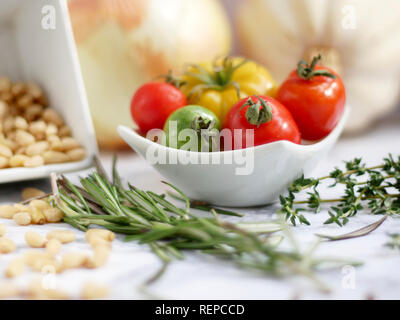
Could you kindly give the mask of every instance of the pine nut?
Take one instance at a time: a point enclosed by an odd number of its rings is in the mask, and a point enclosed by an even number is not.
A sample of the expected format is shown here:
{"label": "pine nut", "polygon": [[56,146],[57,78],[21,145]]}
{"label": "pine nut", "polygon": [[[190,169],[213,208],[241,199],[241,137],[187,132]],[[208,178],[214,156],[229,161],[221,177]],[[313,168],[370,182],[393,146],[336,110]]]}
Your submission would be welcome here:
{"label": "pine nut", "polygon": [[7,228],[4,224],[0,224],[0,237],[4,236],[4,235],[6,232]]}
{"label": "pine nut", "polygon": [[4,101],[0,100],[0,120],[2,120],[6,115],[8,111],[8,104]]}
{"label": "pine nut", "polygon": [[34,143],[35,141],[35,140],[34,136],[26,131],[22,130],[17,130],[15,139],[17,143],[21,146],[27,146]]}
{"label": "pine nut", "polygon": [[57,135],[58,131],[58,129],[56,125],[52,123],[51,123],[47,125],[46,130],[45,132],[46,136],[55,135]]}
{"label": "pine nut", "polygon": [[61,152],[53,151],[47,151],[43,153],[43,157],[46,164],[50,164],[59,163],[68,162],[69,158],[67,155]]}
{"label": "pine nut", "polygon": [[98,236],[92,236],[88,242],[89,242],[91,247],[94,249],[99,246],[104,246],[110,248],[111,248],[111,242],[104,239]]}
{"label": "pine nut", "polygon": [[62,244],[61,243],[58,239],[52,238],[54,239],[49,240],[46,245],[46,251],[50,256],[54,256],[58,254],[58,253],[61,249]]}
{"label": "pine nut", "polygon": [[48,258],[46,259],[38,259],[33,261],[31,267],[34,271],[40,272],[42,273],[46,270],[52,270],[56,273],[58,273],[62,271],[62,268],[60,263],[52,258]]}
{"label": "pine nut", "polygon": [[26,155],[31,156],[39,155],[48,150],[50,146],[48,142],[46,141],[40,141],[30,145],[26,148]]}
{"label": "pine nut", "polygon": [[57,126],[59,126],[63,125],[63,121],[62,119],[56,111],[52,109],[46,109],[43,113],[43,119],[47,122],[53,123]]}
{"label": "pine nut", "polygon": [[9,163],[10,167],[21,167],[25,164],[24,163],[28,158],[27,156],[20,154],[12,156],[9,160]]}
{"label": "pine nut", "polygon": [[[41,114],[43,110],[43,106],[39,104],[32,104],[30,107],[25,110],[24,116],[27,121],[33,121],[38,118]],[[31,128],[32,122],[29,126],[29,130],[31,130]],[[45,124],[44,121],[43,123]],[[33,133],[35,132],[30,132]]]}
{"label": "pine nut", "polygon": [[12,252],[16,249],[16,245],[15,244],[11,239],[4,237],[0,237],[0,253],[6,254]]}
{"label": "pine nut", "polygon": [[62,146],[61,139],[56,135],[49,135],[51,136],[47,136],[47,140],[50,144],[50,149],[54,151],[62,151]]}
{"label": "pine nut", "polygon": [[67,230],[53,230],[55,231],[50,231],[46,236],[48,240],[53,239],[57,239],[62,243],[67,243],[71,242],[75,240],[75,236],[74,232]]}
{"label": "pine nut", "polygon": [[43,213],[47,222],[54,223],[60,222],[63,218],[64,214],[57,208],[50,208],[45,210],[44,209]]}
{"label": "pine nut", "polygon": [[24,167],[30,168],[39,167],[37,166],[42,166],[44,163],[44,158],[39,155],[37,155],[26,159],[24,162]]}
{"label": "pine nut", "polygon": [[24,95],[19,98],[18,98],[16,103],[19,107],[24,109],[29,107],[33,102],[33,97],[29,94],[24,94]]}
{"label": "pine nut", "polygon": [[9,278],[14,278],[22,274],[25,268],[25,262],[24,258],[18,257],[10,261],[10,262],[5,270],[5,276]]}
{"label": "pine nut", "polygon": [[18,211],[17,209],[10,205],[1,205],[0,208],[0,218],[12,219],[13,217]]}
{"label": "pine nut", "polygon": [[2,156],[0,156],[0,169],[5,168],[8,166],[8,159]]}
{"label": "pine nut", "polygon": [[51,260],[52,258],[53,257],[46,252],[33,250],[30,250],[25,252],[24,257],[26,264],[32,267],[32,265],[36,262],[34,261],[43,260]]}
{"label": "pine nut", "polygon": [[82,148],[78,148],[74,149],[67,151],[67,155],[71,161],[78,161],[84,159],[86,156],[86,151]]}
{"label": "pine nut", "polygon": [[87,258],[85,254],[77,252],[67,252],[69,253],[65,253],[62,257],[62,268],[65,269],[70,269],[82,267],[84,265]]}
{"label": "pine nut", "polygon": [[8,116],[8,118],[7,116],[3,122],[3,131],[5,132],[9,132],[13,130],[14,128],[14,123],[15,125],[13,118],[10,116]]}
{"label": "pine nut", "polygon": [[75,149],[80,147],[80,145],[74,138],[70,137],[66,137],[61,139],[62,146],[64,151],[69,151],[67,150]]}
{"label": "pine nut", "polygon": [[107,241],[113,241],[115,238],[115,233],[106,229],[93,228],[86,231],[85,236],[86,240],[90,242],[90,240],[94,237],[98,237],[103,239]]}
{"label": "pine nut", "polygon": [[96,284],[92,282],[86,282],[83,287],[82,289],[82,293],[81,295],[82,299],[102,299],[106,298],[109,294],[110,292],[110,288],[108,287],[109,286]]}
{"label": "pine nut", "polygon": [[0,156],[7,157],[5,158],[10,158],[13,154],[11,149],[9,147],[2,144],[0,144]]}
{"label": "pine nut", "polygon": [[19,203],[15,203],[13,206],[17,211],[18,212],[29,212],[29,207]]}
{"label": "pine nut", "polygon": [[110,252],[110,248],[109,248],[105,246],[98,246],[94,248],[93,256],[88,258],[86,262],[86,266],[89,268],[97,268],[103,266],[108,260]]}
{"label": "pine nut", "polygon": [[31,224],[36,224],[41,225],[45,223],[46,221],[44,214],[43,215],[42,211],[35,207],[31,207],[29,211],[29,213],[31,217]]}
{"label": "pine nut", "polygon": [[65,125],[64,125],[59,129],[58,133],[60,137],[65,137],[71,135],[71,131],[69,127]]}
{"label": "pine nut", "polygon": [[0,299],[3,299],[10,298],[18,296],[19,291],[17,287],[14,283],[0,283]]}
{"label": "pine nut", "polygon": [[29,206],[30,208],[34,207],[42,211],[46,209],[50,208],[50,204],[44,200],[36,199],[29,202]]}
{"label": "pine nut", "polygon": [[46,131],[46,127],[47,127],[45,122],[40,120],[41,121],[36,121],[32,122],[29,126],[29,132],[34,135],[37,136],[42,136],[44,137]]}
{"label": "pine nut", "polygon": [[47,241],[43,236],[38,233],[30,231],[25,233],[25,238],[26,242],[30,247],[35,248],[44,248],[47,242]]}
{"label": "pine nut", "polygon": [[42,281],[38,280],[34,280],[29,284],[27,293],[28,293],[29,298],[33,299],[44,300],[64,300],[69,299],[69,297],[67,293],[57,288],[53,289],[54,288],[44,288],[42,284]]}
{"label": "pine nut", "polygon": [[28,129],[28,124],[26,120],[24,120],[26,119],[20,116],[17,116],[15,119],[15,123],[14,125],[17,129],[26,130]]}
{"label": "pine nut", "polygon": [[29,225],[31,222],[31,217],[29,213],[27,212],[18,212],[20,213],[16,213],[13,218],[15,222],[19,225],[24,226]]}
{"label": "pine nut", "polygon": [[21,194],[23,200],[25,201],[32,198],[43,196],[45,195],[45,192],[36,188],[28,187],[29,188],[24,188]]}

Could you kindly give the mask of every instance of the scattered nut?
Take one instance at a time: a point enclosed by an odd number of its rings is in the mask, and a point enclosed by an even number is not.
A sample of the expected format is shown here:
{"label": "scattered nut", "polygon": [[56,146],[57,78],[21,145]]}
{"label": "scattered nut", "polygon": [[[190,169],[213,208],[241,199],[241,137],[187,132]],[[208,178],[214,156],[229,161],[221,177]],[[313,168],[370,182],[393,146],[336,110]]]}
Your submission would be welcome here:
{"label": "scattered nut", "polygon": [[50,208],[51,208],[50,204],[44,200],[38,199],[36,199],[29,202],[29,208],[34,207],[40,210],[44,210]]}
{"label": "scattered nut", "polygon": [[19,292],[19,291],[15,283],[0,283],[0,299],[3,299],[10,298],[18,296]]}
{"label": "scattered nut", "polygon": [[91,238],[95,237],[99,237],[107,241],[113,241],[115,238],[115,233],[106,229],[93,228],[86,231],[85,236],[86,240],[90,242]]}
{"label": "scattered nut", "polygon": [[101,299],[105,298],[109,295],[110,291],[109,287],[105,285],[101,285],[91,282],[86,282],[83,286],[81,295],[82,299]]}
{"label": "scattered nut", "polygon": [[5,237],[1,237],[0,240],[0,253],[2,253],[6,254],[12,252],[16,249],[16,246],[14,242],[10,239]]}
{"label": "scattered nut", "polygon": [[35,207],[30,207],[30,209],[29,213],[31,217],[31,223],[33,224],[37,224],[41,225],[45,223],[46,221],[44,214],[37,208]]}
{"label": "scattered nut", "polygon": [[64,214],[57,208],[51,208],[43,210],[43,213],[47,222],[53,223],[60,222],[63,218]]}
{"label": "scattered nut", "polygon": [[53,300],[64,300],[69,299],[69,297],[67,293],[57,288],[56,289],[52,288],[48,288],[44,287],[41,280],[34,280],[29,284],[27,292],[29,298],[33,299],[44,300],[48,299]]}
{"label": "scattered nut", "polygon": [[60,250],[62,245],[60,241],[58,239],[54,238],[48,241],[46,245],[46,251],[50,256],[54,256],[57,255]]}
{"label": "scattered nut", "polygon": [[9,278],[13,278],[18,276],[23,273],[23,272],[25,268],[25,261],[23,257],[18,257],[11,260],[11,261],[8,265],[5,270],[5,276]]}
{"label": "scattered nut", "polygon": [[86,254],[78,252],[67,252],[69,253],[65,253],[62,257],[62,268],[64,269],[68,269],[83,267],[87,258]]}
{"label": "scattered nut", "polygon": [[13,217],[18,211],[16,208],[10,205],[1,205],[0,208],[0,218],[12,219]]}
{"label": "scattered nut", "polygon": [[15,214],[13,218],[15,222],[19,225],[24,226],[29,225],[31,222],[31,217],[29,213],[27,212],[19,212]]}
{"label": "scattered nut", "polygon": [[30,247],[35,248],[44,248],[47,242],[47,241],[43,236],[38,233],[30,231],[25,233],[25,238],[26,242]]}
{"label": "scattered nut", "polygon": [[4,236],[5,232],[6,234],[7,227],[5,225],[1,224],[0,225],[0,237]]}
{"label": "scattered nut", "polygon": [[58,239],[61,243],[67,243],[71,242],[75,240],[75,236],[74,232],[67,230],[53,230],[55,231],[50,231],[46,236],[48,240],[54,239]]}
{"label": "scattered nut", "polygon": [[26,226],[31,223],[32,220],[30,214],[27,212],[19,212],[15,214],[13,218],[16,223],[17,224],[21,226]]}
{"label": "scattered nut", "polygon": [[86,267],[91,268],[97,268],[103,266],[108,260],[110,252],[110,248],[106,246],[98,246],[94,248],[93,256],[88,258],[86,262]]}

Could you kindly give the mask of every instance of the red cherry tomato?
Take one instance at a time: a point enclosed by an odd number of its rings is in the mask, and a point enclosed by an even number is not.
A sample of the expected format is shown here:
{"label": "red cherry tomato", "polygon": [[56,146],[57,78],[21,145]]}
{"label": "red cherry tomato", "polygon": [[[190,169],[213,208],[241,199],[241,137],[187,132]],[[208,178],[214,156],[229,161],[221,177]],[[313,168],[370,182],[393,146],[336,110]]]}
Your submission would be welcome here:
{"label": "red cherry tomato", "polygon": [[144,134],[148,131],[154,128],[162,129],[166,120],[171,113],[187,104],[185,95],[178,89],[169,83],[154,82],[145,84],[136,91],[131,101],[131,114],[134,121],[139,127],[140,131]]}
{"label": "red cherry tomato", "polygon": [[306,65],[304,61],[300,62],[297,70],[293,71],[283,83],[279,89],[276,98],[290,111],[299,127],[303,138],[309,140],[317,140],[322,138],[329,134],[334,128],[340,119],[343,112],[346,98],[344,85],[339,76],[332,70],[326,67],[315,65],[320,57],[315,57],[310,66]]}
{"label": "red cherry tomato", "polygon": [[[254,95],[241,100],[231,108],[226,117],[223,128],[229,128],[234,138],[234,129],[242,129],[242,148],[246,147],[246,129],[254,129],[254,145],[256,146],[280,140],[287,140],[300,145],[301,139],[300,132],[290,112],[279,102],[272,97],[262,96],[256,96]],[[238,148],[233,141],[232,145],[233,149]]]}

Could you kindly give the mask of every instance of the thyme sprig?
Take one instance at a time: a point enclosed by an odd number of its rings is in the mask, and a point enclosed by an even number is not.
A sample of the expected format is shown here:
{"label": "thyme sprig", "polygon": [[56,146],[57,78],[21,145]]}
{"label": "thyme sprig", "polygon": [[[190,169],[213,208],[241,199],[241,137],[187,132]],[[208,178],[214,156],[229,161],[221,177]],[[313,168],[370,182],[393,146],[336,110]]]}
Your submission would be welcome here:
{"label": "thyme sprig", "polygon": [[[337,223],[337,225],[342,226],[348,223],[349,219],[354,216],[360,211],[368,208],[372,214],[377,214],[396,215],[400,214],[400,156],[396,159],[390,154],[382,160],[383,164],[368,168],[361,158],[356,158],[350,161],[345,162],[345,170],[335,168],[329,175],[315,179],[302,176],[296,180],[289,186],[287,196],[281,195],[280,198],[281,209],[279,210],[294,226],[297,223],[310,225],[310,223],[304,215],[304,211],[311,211],[317,214],[321,209],[321,205],[325,203],[337,203],[330,206],[328,211],[329,217],[323,224]],[[324,180],[331,180],[330,189],[340,185],[344,186],[344,191],[341,197],[333,199],[322,199],[318,190],[318,188]],[[305,191],[307,194],[307,200],[296,200],[296,195]]]}
{"label": "thyme sprig", "polygon": [[[125,241],[136,241],[142,244],[147,244],[160,259],[166,263],[172,260],[184,258],[184,250],[200,251],[227,259],[236,263],[240,266],[263,271],[279,275],[296,272],[303,274],[315,280],[312,270],[324,261],[315,260],[308,254],[303,256],[297,248],[286,250],[278,249],[276,239],[272,239],[271,234],[286,227],[285,223],[257,222],[253,223],[249,222],[233,223],[223,220],[219,215],[238,215],[232,212],[211,207],[204,203],[197,203],[192,201],[180,190],[171,184],[165,183],[174,190],[174,196],[185,202],[185,208],[179,207],[167,199],[166,195],[143,190],[128,183],[128,187],[123,186],[114,161],[112,179],[108,179],[102,170],[97,170],[87,176],[80,179],[80,185],[76,185],[63,176],[57,177],[53,174],[53,204],[59,208],[65,214],[64,221],[85,232],[90,226],[100,226],[115,232],[126,235]],[[210,216],[204,217],[195,214],[191,211],[193,207],[209,211]]]}

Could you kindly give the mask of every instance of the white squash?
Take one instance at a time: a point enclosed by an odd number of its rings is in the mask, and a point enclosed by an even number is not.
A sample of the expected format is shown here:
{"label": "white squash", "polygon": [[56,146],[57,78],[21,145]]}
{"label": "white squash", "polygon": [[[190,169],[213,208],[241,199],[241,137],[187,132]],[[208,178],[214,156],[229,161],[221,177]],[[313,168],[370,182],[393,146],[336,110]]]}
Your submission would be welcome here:
{"label": "white squash", "polygon": [[169,69],[180,69],[183,64],[212,59],[219,55],[227,54],[230,48],[231,38],[229,24],[225,13],[217,0],[69,0],[69,9],[88,98],[98,140],[101,147],[115,149],[125,146],[115,130],[119,124],[133,126],[129,110],[130,100],[135,90],[142,84],[153,79],[158,75],[167,73]]}
{"label": "white squash", "polygon": [[399,101],[400,83],[400,0],[251,0],[238,7],[236,19],[238,34],[244,55],[265,65],[278,81],[283,81],[290,71],[294,69],[298,61],[302,58],[309,60],[314,53],[321,52],[326,60],[321,62],[340,72],[346,86],[347,100],[352,109],[352,113],[347,125],[347,131],[359,131],[394,109]]}

